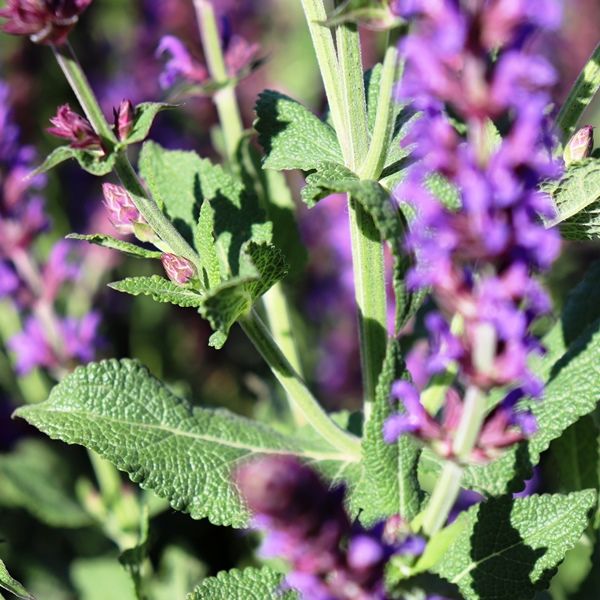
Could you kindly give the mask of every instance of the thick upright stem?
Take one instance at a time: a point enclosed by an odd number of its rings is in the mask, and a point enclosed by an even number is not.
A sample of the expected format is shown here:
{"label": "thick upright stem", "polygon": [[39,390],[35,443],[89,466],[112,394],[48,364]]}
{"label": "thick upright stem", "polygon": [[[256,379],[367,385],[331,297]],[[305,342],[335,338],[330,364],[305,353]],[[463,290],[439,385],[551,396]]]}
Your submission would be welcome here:
{"label": "thick upright stem", "polygon": [[266,361],[271,367],[276,377],[302,413],[309,424],[325,439],[333,446],[345,454],[356,458],[360,457],[360,440],[344,431],[335,424],[324,411],[302,380],[295,371],[272,338],[268,329],[254,311],[250,316],[241,322],[241,326],[254,343],[256,347]]}

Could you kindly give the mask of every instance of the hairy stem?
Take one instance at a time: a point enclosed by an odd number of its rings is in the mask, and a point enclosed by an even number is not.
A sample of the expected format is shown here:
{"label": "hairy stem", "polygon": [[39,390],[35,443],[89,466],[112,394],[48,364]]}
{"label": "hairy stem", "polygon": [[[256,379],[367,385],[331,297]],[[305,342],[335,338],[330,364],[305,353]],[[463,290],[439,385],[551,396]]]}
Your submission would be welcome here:
{"label": "hairy stem", "polygon": [[306,420],[315,430],[333,446],[345,454],[358,459],[360,455],[360,440],[337,426],[325,412],[273,340],[269,331],[256,312],[252,312],[250,316],[240,322],[243,329],[253,341],[256,347],[266,361],[271,367],[275,375]]}

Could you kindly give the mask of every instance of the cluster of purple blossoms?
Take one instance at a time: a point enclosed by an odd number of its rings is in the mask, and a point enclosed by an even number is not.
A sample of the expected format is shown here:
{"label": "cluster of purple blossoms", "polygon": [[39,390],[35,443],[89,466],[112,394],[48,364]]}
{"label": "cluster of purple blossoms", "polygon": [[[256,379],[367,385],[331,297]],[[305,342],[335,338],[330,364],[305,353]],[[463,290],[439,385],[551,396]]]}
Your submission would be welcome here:
{"label": "cluster of purple blossoms", "polygon": [[80,319],[59,317],[54,307],[64,284],[77,281],[81,271],[75,264],[74,250],[68,241],[56,243],[45,264],[41,264],[36,260],[33,245],[37,238],[48,226],[43,198],[38,194],[45,182],[44,176],[28,177],[33,168],[35,153],[31,147],[21,146],[19,142],[19,130],[12,120],[8,100],[8,88],[0,83],[0,299],[10,299],[23,317],[24,323],[23,330],[8,341],[8,347],[16,354],[16,368],[19,374],[25,374],[35,367],[43,367],[56,372],[70,367],[74,362],[87,362],[93,358],[97,344],[98,314],[91,312]]}
{"label": "cluster of purple blossoms", "polygon": [[277,456],[246,463],[237,472],[235,482],[253,515],[253,525],[266,533],[261,552],[264,557],[281,557],[290,564],[291,570],[286,579],[286,585],[300,592],[302,598],[314,600],[383,600],[387,598],[384,588],[384,569],[391,556],[401,554],[411,558],[423,553],[425,541],[421,538],[410,534],[401,535],[400,519],[392,519],[391,524],[381,523],[369,529],[351,523],[344,507],[345,489],[341,487],[330,489],[316,473],[291,456]]}
{"label": "cluster of purple blossoms", "polygon": [[15,35],[26,35],[35,43],[57,45],[61,45],[65,43],[70,32],[77,22],[80,15],[91,5],[92,0],[7,0],[7,6],[0,11],[0,17],[5,18],[6,22],[1,26],[4,32]]}
{"label": "cluster of purple blossoms", "polygon": [[[517,402],[524,397],[540,398],[544,386],[527,368],[529,353],[544,351],[529,329],[533,322],[552,308],[548,296],[531,274],[548,269],[560,251],[559,233],[544,228],[541,217],[550,218],[554,212],[550,198],[538,190],[541,182],[560,176],[560,166],[552,158],[553,142],[547,119],[550,91],[557,77],[547,60],[526,50],[524,45],[536,31],[557,29],[561,20],[561,5],[555,0],[433,0],[407,0],[397,2],[396,9],[403,17],[413,20],[413,31],[401,45],[408,62],[399,92],[401,99],[413,101],[422,114],[407,140],[418,160],[395,194],[399,202],[409,202],[417,213],[407,240],[407,248],[416,254],[416,265],[409,274],[408,283],[412,289],[430,288],[439,308],[425,320],[430,339],[427,351],[410,358],[422,384],[458,364],[458,385],[486,393],[493,388],[509,386],[512,390],[487,419],[472,457],[474,461],[490,460],[499,450],[528,436],[536,430],[532,415],[517,410]],[[451,440],[464,406],[457,388],[448,390],[442,423],[430,417],[420,403],[417,388],[400,382],[395,389],[395,397],[404,402],[405,412],[392,418],[385,427],[386,440],[391,441],[408,432],[435,446],[444,456],[451,456]],[[443,205],[431,191],[431,174],[439,174],[459,190],[461,207],[457,210]],[[497,133],[495,122],[502,128],[503,140]]]}

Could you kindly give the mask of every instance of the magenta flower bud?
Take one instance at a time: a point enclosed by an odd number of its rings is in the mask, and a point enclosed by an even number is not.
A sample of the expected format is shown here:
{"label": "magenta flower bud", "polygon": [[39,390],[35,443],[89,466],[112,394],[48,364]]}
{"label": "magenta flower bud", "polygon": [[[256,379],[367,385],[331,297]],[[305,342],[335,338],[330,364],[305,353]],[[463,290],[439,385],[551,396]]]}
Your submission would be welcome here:
{"label": "magenta flower bud", "polygon": [[14,35],[29,36],[34,43],[53,45],[61,45],[65,43],[68,35],[78,20],[82,12],[91,4],[92,0],[7,0],[6,7],[0,10],[0,17],[7,19],[1,28],[4,32]]}
{"label": "magenta flower bud", "polygon": [[134,107],[130,100],[123,100],[118,108],[113,109],[114,115],[114,127],[117,138],[121,141],[125,140],[129,135],[133,128],[135,113]]}
{"label": "magenta flower bud", "polygon": [[59,107],[56,116],[50,119],[50,121],[53,127],[46,129],[49,133],[57,137],[68,140],[73,148],[80,149],[101,148],[101,141],[98,135],[94,131],[88,120],[71,110],[70,105],[66,104]]}
{"label": "magenta flower bud", "polygon": [[178,285],[186,285],[191,280],[196,277],[196,271],[191,262],[186,259],[172,254],[166,253],[161,256],[161,261],[167,275],[172,282]]}
{"label": "magenta flower bud", "polygon": [[103,186],[104,204],[108,212],[109,218],[112,224],[119,233],[126,235],[131,234],[135,232],[135,225],[139,223],[145,224],[145,221],[133,202],[129,194],[123,187],[106,182]]}
{"label": "magenta flower bud", "polygon": [[574,136],[570,140],[566,146],[563,155],[564,160],[567,167],[571,165],[572,163],[580,161],[591,156],[594,146],[594,127],[588,125],[578,130]]}

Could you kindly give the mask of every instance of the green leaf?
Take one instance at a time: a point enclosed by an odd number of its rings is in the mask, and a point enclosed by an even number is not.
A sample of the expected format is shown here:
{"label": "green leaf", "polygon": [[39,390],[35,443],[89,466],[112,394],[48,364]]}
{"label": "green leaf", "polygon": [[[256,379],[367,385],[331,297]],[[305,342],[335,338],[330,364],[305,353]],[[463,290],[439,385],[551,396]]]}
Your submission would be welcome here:
{"label": "green leaf", "polygon": [[117,154],[116,152],[106,155],[101,154],[97,151],[93,151],[73,148],[67,145],[58,147],[46,158],[44,162],[29,175],[30,178],[46,172],[68,160],[73,159],[77,160],[81,168],[93,175],[98,176],[102,176],[106,175],[112,171],[114,166]]}
{"label": "green leaf", "polygon": [[160,103],[146,102],[138,105],[135,109],[135,115],[132,130],[123,142],[128,145],[144,141],[148,135],[155,119],[159,112],[176,107],[176,105],[165,103]]}
{"label": "green leaf", "polygon": [[585,489],[599,489],[598,468],[599,464],[598,429],[591,415],[586,415],[580,419],[566,430],[560,437],[553,441],[549,448],[546,474],[546,478],[553,483],[553,488],[561,492],[579,491]]}
{"label": "green leaf", "polygon": [[106,557],[87,559],[79,559],[72,563],[70,573],[77,595],[78,600],[137,600],[133,582],[116,558]]}
{"label": "green leaf", "polygon": [[575,133],[575,129],[579,119],[594,97],[600,88],[600,46],[598,46],[584,67],[563,105],[561,110],[557,119],[557,123],[564,133],[566,141]]}
{"label": "green leaf", "polygon": [[256,301],[278,281],[284,277],[287,271],[287,266],[281,252],[272,245],[250,243],[244,248],[241,260],[240,276],[228,280],[207,292],[199,306],[200,314],[208,320],[217,335],[211,339],[211,345],[217,348],[221,348],[232,325],[240,318],[247,315]]}
{"label": "green leaf", "polygon": [[327,162],[322,162],[315,166],[315,172],[309,175],[306,179],[306,186],[302,189],[301,196],[303,200],[310,209],[320,200],[332,194],[336,188],[345,188],[349,186],[354,185],[359,181],[358,177],[346,167],[337,163]]}
{"label": "green leaf", "polygon": [[466,600],[511,600],[531,598],[537,590],[546,588],[556,568],[570,549],[574,547],[588,524],[588,514],[596,501],[596,491],[587,490],[566,495],[552,495],[534,496],[520,500],[513,500],[509,497],[489,500],[474,507],[467,512],[467,528],[447,552],[444,559],[434,568],[434,572],[457,585]]}
{"label": "green leaf", "polygon": [[367,424],[362,446],[363,456],[363,476],[357,487],[352,505],[362,508],[360,519],[368,524],[398,514],[408,521],[412,520],[419,511],[421,502],[421,492],[417,478],[417,469],[420,451],[414,440],[409,436],[402,436],[396,444],[389,444],[384,441],[382,433],[385,421],[397,408],[390,403],[390,392],[392,384],[406,373],[399,342],[394,340],[389,342],[387,353],[378,384],[373,412]]}
{"label": "green leaf", "polygon": [[264,168],[282,170],[298,169],[307,171],[314,169],[322,162],[344,163],[335,131],[300,103],[278,92],[267,90],[260,94],[256,107],[257,118],[254,125],[259,135],[259,141],[265,152]]}
{"label": "green leaf", "polygon": [[21,583],[11,577],[6,567],[4,562],[0,559],[0,588],[5,589],[21,599],[29,600],[33,600],[33,596],[30,595]]}
{"label": "green leaf", "polygon": [[0,455],[0,505],[7,507],[23,508],[43,522],[53,527],[68,528],[80,528],[91,524],[91,519],[77,501],[74,493],[75,477],[68,469],[64,460],[48,443],[32,439],[21,441],[11,453]]}
{"label": "green leaf", "polygon": [[562,332],[565,348],[569,346],[593,323],[600,318],[600,261],[592,265],[582,281],[569,295],[563,311],[560,325]]}
{"label": "green leaf", "polygon": [[123,252],[132,257],[154,259],[160,259],[162,252],[149,250],[134,244],[103,234],[92,234],[86,235],[73,233],[66,236],[67,239],[86,241],[91,244],[95,244],[103,247]]}
{"label": "green leaf", "polygon": [[261,569],[249,568],[242,570],[235,569],[227,572],[221,572],[215,577],[208,578],[189,595],[186,600],[292,600],[298,597],[296,592],[290,591],[282,591],[280,587],[283,581],[283,575],[269,568],[265,567]]}
{"label": "green leaf", "polygon": [[190,287],[180,286],[163,277],[156,275],[148,276],[127,278],[118,282],[110,283],[108,286],[117,291],[130,294],[134,296],[144,295],[149,296],[156,301],[164,303],[168,303],[187,308],[198,308],[203,303],[203,296]]}
{"label": "green leaf", "polygon": [[591,158],[573,164],[566,172],[563,178],[558,182],[545,186],[545,191],[551,194],[556,206],[557,216],[547,224],[548,228],[560,224],[561,233],[565,239],[575,240],[600,239],[600,160]]}
{"label": "green leaf", "polygon": [[267,454],[292,453],[312,463],[335,480],[340,478],[349,479],[356,474],[358,464],[323,441],[285,436],[260,423],[240,417],[226,411],[194,408],[187,402],[177,397],[136,362],[110,360],[78,368],[54,388],[48,400],[43,403],[20,408],[16,414],[51,437],[72,444],[81,444],[93,450],[130,475],[131,479],[169,501],[175,509],[190,513],[194,519],[207,518],[213,523],[241,527],[246,524],[248,515],[231,481],[231,471],[244,459]]}

